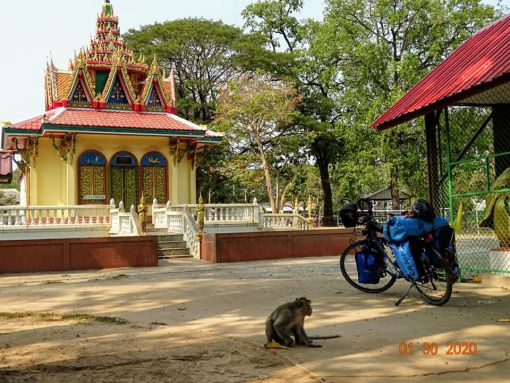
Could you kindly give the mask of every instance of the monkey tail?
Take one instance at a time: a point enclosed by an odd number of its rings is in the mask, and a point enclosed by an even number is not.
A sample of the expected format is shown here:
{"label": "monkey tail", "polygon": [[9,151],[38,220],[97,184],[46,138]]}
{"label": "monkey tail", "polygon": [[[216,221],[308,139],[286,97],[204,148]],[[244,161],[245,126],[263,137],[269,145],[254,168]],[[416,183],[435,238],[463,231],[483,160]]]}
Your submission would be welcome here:
{"label": "monkey tail", "polygon": [[315,340],[332,339],[339,338],[342,336],[340,335],[329,335],[325,336],[310,336],[309,339]]}

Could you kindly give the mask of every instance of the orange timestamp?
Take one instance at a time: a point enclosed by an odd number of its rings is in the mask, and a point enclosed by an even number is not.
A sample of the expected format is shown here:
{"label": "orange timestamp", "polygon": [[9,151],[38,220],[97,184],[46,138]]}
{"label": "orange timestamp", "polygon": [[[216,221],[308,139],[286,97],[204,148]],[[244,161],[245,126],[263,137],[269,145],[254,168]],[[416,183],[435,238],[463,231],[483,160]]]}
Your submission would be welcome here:
{"label": "orange timestamp", "polygon": [[440,354],[455,356],[476,356],[478,351],[477,343],[472,341],[470,342],[446,342],[443,346],[435,342],[412,343],[414,342],[401,341],[398,348],[399,354],[402,356],[417,354],[427,356],[434,356]]}

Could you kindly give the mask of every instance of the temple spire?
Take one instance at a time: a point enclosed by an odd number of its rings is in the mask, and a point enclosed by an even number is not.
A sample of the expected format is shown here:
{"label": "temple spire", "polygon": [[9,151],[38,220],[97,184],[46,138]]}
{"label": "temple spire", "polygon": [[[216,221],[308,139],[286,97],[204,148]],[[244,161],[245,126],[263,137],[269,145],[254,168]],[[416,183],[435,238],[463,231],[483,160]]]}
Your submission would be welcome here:
{"label": "temple spire", "polygon": [[171,92],[171,96],[170,94],[172,106],[174,109],[176,106],[176,101],[175,82],[175,65],[172,61],[170,74]]}
{"label": "temple spire", "polygon": [[113,12],[113,8],[109,0],[105,0],[105,3],[103,4],[101,17],[110,17],[114,16]]}

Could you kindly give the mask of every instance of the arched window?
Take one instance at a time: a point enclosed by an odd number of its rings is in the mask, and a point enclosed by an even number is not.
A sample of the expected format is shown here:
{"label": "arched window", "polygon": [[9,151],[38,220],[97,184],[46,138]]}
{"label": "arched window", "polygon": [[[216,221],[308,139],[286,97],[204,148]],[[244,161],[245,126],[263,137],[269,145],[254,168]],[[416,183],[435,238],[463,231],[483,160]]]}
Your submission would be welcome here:
{"label": "arched window", "polygon": [[138,187],[139,183],[139,175],[137,161],[133,154],[126,151],[115,153],[110,162],[110,198],[114,199],[116,204],[123,200],[125,208],[129,209],[131,205],[138,206],[139,191]]}
{"label": "arched window", "polygon": [[167,160],[160,152],[149,152],[144,155],[141,162],[142,191],[147,202],[151,203],[155,197],[159,203],[165,203],[168,199],[168,183]]}
{"label": "arched window", "polygon": [[98,151],[89,150],[81,154],[78,161],[79,204],[104,204],[108,203],[106,196],[106,158]]}

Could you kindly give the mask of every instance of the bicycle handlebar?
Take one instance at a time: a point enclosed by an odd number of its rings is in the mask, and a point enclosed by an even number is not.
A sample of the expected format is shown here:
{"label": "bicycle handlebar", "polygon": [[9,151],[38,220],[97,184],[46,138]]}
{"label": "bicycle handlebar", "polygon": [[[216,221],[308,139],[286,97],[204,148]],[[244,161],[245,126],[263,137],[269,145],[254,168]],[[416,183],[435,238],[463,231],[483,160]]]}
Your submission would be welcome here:
{"label": "bicycle handlebar", "polygon": [[356,204],[357,204],[358,208],[363,211],[367,211],[371,214],[373,205],[371,200],[367,198],[362,198],[358,200]]}
{"label": "bicycle handlebar", "polygon": [[376,232],[383,233],[383,226],[379,224],[376,220],[373,219],[373,212],[372,210],[373,206],[372,201],[368,198],[360,198],[356,204],[360,210],[358,217],[358,224],[366,224],[366,229]]}

